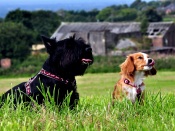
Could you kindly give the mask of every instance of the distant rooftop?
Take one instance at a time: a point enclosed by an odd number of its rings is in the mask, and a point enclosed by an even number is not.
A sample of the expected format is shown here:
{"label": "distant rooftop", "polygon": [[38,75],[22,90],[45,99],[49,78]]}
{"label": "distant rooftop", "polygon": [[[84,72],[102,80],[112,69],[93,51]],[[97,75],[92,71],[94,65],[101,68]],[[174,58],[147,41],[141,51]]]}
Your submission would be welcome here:
{"label": "distant rooftop", "polygon": [[[63,22],[55,32],[52,36],[53,37],[61,37],[61,35],[66,33],[83,32],[95,32],[108,31],[115,34],[120,34],[136,32],[140,32],[140,23],[138,22],[118,22],[114,23],[106,22],[79,22],[67,23]],[[170,27],[173,23],[174,22],[152,22],[154,23],[150,23],[147,32],[149,37],[154,37],[157,35],[159,35],[164,36],[166,32]]]}
{"label": "distant rooftop", "polygon": [[173,23],[174,22],[153,22],[155,23],[150,23],[148,29],[147,28],[148,37],[163,36],[164,36],[169,29],[170,27]]}

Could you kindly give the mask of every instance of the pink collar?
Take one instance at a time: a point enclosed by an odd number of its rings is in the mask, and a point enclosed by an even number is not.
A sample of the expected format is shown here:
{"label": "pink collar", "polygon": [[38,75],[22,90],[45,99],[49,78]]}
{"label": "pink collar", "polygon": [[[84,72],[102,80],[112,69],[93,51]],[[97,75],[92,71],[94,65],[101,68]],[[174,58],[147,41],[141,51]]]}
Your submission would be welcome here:
{"label": "pink collar", "polygon": [[142,91],[140,87],[144,85],[143,81],[139,86],[138,84],[138,86],[132,83],[127,79],[124,79],[124,83],[133,87],[136,88],[137,94],[140,94]]}
{"label": "pink collar", "polygon": [[65,83],[66,84],[68,84],[69,81],[68,80],[64,80],[64,79],[53,74],[52,74],[49,72],[43,69],[42,68],[38,74],[41,74],[47,77],[54,79],[58,81],[61,81]]}
{"label": "pink collar", "polygon": [[[66,84],[70,83],[68,82],[70,81],[66,80],[60,77],[50,73],[50,72],[47,71],[43,69],[41,69],[39,73],[35,76],[33,78],[29,79],[30,80],[26,82],[24,86],[25,86],[26,90],[26,94],[29,94],[27,95],[31,94],[31,89],[30,85],[36,78],[39,74],[41,74],[47,77],[54,79],[58,81],[60,81]],[[74,86],[76,85],[76,81],[75,80],[72,82],[70,82],[72,85],[73,86]]]}

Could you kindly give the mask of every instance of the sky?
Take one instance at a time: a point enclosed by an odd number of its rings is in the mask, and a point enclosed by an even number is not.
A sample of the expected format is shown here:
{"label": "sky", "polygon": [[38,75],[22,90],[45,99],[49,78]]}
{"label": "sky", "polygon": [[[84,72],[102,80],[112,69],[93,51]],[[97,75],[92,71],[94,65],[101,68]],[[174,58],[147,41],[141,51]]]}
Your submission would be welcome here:
{"label": "sky", "polygon": [[[6,16],[9,11],[14,10],[19,8],[19,9],[32,11],[35,10],[40,10],[40,9],[56,11],[60,9],[69,10],[84,10],[88,11],[93,9],[97,9],[99,10],[104,8],[108,6],[115,5],[127,4],[129,5],[135,1],[136,0],[0,0],[0,18],[4,18]],[[152,0],[141,0],[148,2]]]}
{"label": "sky", "polygon": [[[92,3],[95,1],[93,0],[0,0],[0,5],[9,4],[14,4],[23,5],[27,5],[32,4],[30,5],[35,4],[46,4],[61,3],[73,3],[71,2],[78,3]],[[107,2],[113,3],[111,2],[118,3],[125,3],[125,4],[134,2],[136,0],[99,0],[95,2],[100,2],[98,3],[109,1]],[[152,1],[150,0],[142,0],[145,1]]]}

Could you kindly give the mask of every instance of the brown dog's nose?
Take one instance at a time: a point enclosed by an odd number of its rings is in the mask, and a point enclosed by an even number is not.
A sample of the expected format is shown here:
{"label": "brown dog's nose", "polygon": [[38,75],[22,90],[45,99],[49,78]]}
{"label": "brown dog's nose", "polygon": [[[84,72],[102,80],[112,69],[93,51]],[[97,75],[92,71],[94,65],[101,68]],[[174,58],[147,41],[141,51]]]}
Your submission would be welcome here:
{"label": "brown dog's nose", "polygon": [[153,60],[150,58],[148,60],[148,64],[152,63]]}
{"label": "brown dog's nose", "polygon": [[153,59],[149,58],[148,61],[148,65],[153,66],[155,63]]}

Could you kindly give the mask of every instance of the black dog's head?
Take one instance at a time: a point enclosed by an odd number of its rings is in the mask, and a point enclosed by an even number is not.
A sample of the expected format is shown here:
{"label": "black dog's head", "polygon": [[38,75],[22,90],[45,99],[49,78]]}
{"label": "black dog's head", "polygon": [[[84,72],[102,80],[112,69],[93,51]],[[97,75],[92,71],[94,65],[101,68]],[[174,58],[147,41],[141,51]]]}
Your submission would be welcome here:
{"label": "black dog's head", "polygon": [[80,38],[79,39],[75,39],[75,36],[59,41],[55,41],[57,40],[54,38],[48,38],[44,36],[42,36],[42,39],[49,55],[50,55],[44,66],[44,68],[50,68],[48,69],[53,71],[52,72],[59,75],[72,76],[83,75],[88,66],[92,64],[93,63],[93,59],[92,50],[90,46],[90,45],[85,44],[84,40]]}

